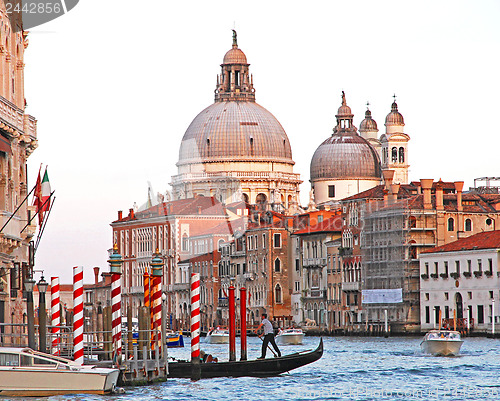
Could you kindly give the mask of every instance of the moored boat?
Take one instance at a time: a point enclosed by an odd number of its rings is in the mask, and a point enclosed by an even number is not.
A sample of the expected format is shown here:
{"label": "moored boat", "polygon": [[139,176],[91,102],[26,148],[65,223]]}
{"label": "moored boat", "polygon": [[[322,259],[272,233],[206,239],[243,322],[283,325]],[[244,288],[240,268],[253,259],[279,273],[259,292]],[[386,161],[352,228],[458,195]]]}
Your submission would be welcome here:
{"label": "moored boat", "polygon": [[166,339],[167,347],[170,348],[184,347],[183,334],[181,333],[175,332],[171,330],[167,330],[165,334],[166,334]]}
{"label": "moored boat", "polygon": [[455,356],[459,354],[463,341],[458,331],[446,330],[430,330],[424,337],[421,343],[422,352],[438,356]]}
{"label": "moored boat", "polygon": [[0,347],[0,396],[45,396],[88,393],[99,394],[106,394],[114,391],[120,371],[117,369],[99,368],[89,365],[80,365],[71,360],[35,351],[29,348]]}
{"label": "moored boat", "polygon": [[[244,376],[261,377],[275,376],[292,370],[319,360],[322,356],[323,352],[323,342],[320,338],[320,343],[316,349],[312,351],[304,351],[276,358],[261,359],[245,361],[220,362],[212,363],[200,363],[201,378],[228,377],[240,377]],[[168,367],[169,371],[169,378],[191,378],[192,364],[188,361],[175,361],[169,363]]]}
{"label": "moored boat", "polygon": [[206,339],[206,342],[210,344],[228,344],[229,342],[229,330],[217,327],[218,328],[212,329],[207,333]]}
{"label": "moored boat", "polygon": [[304,336],[304,332],[299,328],[290,328],[286,329],[280,329],[276,338],[276,342],[281,345],[297,345],[302,343]]}

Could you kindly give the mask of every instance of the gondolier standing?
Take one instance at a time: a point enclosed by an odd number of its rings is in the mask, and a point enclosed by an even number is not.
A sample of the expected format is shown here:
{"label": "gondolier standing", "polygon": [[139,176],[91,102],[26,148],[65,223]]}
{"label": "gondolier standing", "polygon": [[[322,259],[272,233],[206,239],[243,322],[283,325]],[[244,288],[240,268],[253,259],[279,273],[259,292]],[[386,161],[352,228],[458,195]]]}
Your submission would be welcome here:
{"label": "gondolier standing", "polygon": [[[267,318],[267,314],[262,313],[261,317],[262,317],[261,323],[258,327],[255,332],[257,333],[263,326],[263,333],[264,337],[262,347],[261,357],[257,359],[265,359],[267,348],[269,343],[271,343],[273,347],[276,351],[279,357],[281,357],[281,353],[278,347],[275,342],[274,334],[274,330],[272,324]],[[263,335],[261,334],[258,336],[260,337]]]}

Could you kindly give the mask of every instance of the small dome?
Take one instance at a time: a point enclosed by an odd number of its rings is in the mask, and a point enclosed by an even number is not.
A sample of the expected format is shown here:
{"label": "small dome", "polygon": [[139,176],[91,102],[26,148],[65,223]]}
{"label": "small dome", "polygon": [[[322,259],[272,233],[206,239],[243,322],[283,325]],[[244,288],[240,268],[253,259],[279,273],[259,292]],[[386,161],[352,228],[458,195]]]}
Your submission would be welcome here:
{"label": "small dome", "polygon": [[246,56],[243,51],[238,48],[234,46],[233,47],[233,48],[228,51],[225,55],[223,60],[223,64],[247,64],[247,60]]}
{"label": "small dome", "polygon": [[311,181],[325,179],[374,179],[381,177],[381,170],[379,158],[377,153],[371,145],[363,138],[356,134],[354,135],[332,135],[319,146],[315,152],[311,161],[310,170],[310,175]]}
{"label": "small dome", "polygon": [[360,127],[360,131],[378,131],[376,120],[372,119],[371,111],[368,108],[365,113],[365,119],[361,121]]}
{"label": "small dome", "polygon": [[342,104],[339,108],[336,117],[352,117],[353,115],[351,109],[346,103],[345,93],[346,92],[342,91]]}
{"label": "small dome", "polygon": [[394,101],[391,107],[391,111],[387,116],[385,121],[385,125],[405,125],[403,116],[399,113],[397,103]]}

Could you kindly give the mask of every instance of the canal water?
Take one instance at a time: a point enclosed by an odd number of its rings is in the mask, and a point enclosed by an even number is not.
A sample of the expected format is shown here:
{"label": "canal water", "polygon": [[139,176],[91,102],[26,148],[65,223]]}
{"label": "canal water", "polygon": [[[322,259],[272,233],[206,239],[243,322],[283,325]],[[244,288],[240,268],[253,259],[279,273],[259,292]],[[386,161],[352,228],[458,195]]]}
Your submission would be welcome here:
{"label": "canal water", "polygon": [[[51,397],[50,400],[102,400],[106,398],[117,400],[208,400],[218,401],[249,400],[491,400],[500,399],[500,340],[481,338],[466,338],[459,357],[434,357],[420,353],[420,338],[412,337],[385,338],[339,337],[324,337],[325,352],[321,360],[279,377],[269,378],[228,378],[208,379],[192,382],[187,379],[170,379],[165,383],[149,386],[124,389],[127,393],[108,397],[96,396],[81,396]],[[305,337],[303,346],[280,346],[283,354],[316,348],[320,337]],[[228,356],[228,345],[216,345],[204,344],[202,338],[202,349],[226,361]],[[248,339],[249,360],[260,356],[261,339],[253,337]],[[169,356],[188,359],[190,350],[188,338],[184,349],[169,349]],[[268,351],[268,358],[273,355]]]}

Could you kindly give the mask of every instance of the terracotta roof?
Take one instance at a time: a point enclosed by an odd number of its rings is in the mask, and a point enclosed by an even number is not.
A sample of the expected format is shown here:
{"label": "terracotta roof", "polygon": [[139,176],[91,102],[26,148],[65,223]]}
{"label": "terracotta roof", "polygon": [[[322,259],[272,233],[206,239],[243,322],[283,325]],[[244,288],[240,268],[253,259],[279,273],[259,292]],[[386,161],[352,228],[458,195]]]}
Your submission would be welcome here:
{"label": "terracotta roof", "polygon": [[217,225],[207,229],[199,231],[196,235],[190,235],[191,239],[195,236],[214,235],[231,235],[237,230],[241,231],[245,229],[245,219],[241,218],[241,219],[232,220],[232,221],[227,220]]}
{"label": "terracotta roof", "polygon": [[120,220],[113,221],[113,223],[144,219],[161,216],[172,215],[216,215],[225,216],[225,211],[223,205],[213,197],[197,196],[199,197],[184,199],[161,203],[145,210],[124,217]]}
{"label": "terracotta roof", "polygon": [[335,216],[318,223],[313,226],[309,226],[303,229],[294,232],[293,235],[300,235],[317,233],[324,232],[341,232],[342,228],[342,216]]}
{"label": "terracotta roof", "polygon": [[468,250],[487,249],[500,249],[500,229],[495,231],[491,231],[483,232],[464,238],[458,240],[438,247],[433,248],[427,251],[421,252],[423,254],[442,252],[448,252]]}

